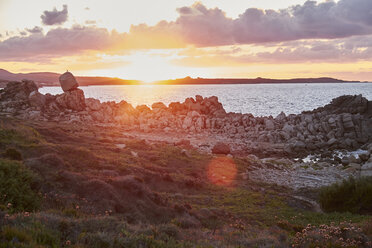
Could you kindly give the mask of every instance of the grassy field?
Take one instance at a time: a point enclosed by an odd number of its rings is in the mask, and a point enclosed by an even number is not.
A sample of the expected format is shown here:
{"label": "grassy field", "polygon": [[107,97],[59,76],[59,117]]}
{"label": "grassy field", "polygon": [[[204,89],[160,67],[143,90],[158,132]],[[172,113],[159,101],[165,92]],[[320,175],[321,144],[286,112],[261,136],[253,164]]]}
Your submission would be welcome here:
{"label": "grassy field", "polygon": [[87,126],[52,123],[28,123],[6,118],[0,118],[0,145],[2,157],[0,163],[0,247],[291,247],[369,247],[372,234],[372,216],[338,212],[320,213],[309,211],[292,201],[291,190],[263,183],[258,184],[239,176],[255,162],[243,157],[221,157],[202,154],[192,149],[165,143],[153,143],[128,137],[121,128]]}

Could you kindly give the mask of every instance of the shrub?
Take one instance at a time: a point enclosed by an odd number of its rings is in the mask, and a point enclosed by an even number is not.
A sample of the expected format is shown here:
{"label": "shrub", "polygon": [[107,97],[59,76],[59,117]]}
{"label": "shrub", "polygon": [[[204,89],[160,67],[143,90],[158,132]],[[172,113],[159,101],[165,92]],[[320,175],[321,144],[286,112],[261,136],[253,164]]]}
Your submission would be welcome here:
{"label": "shrub", "polygon": [[20,152],[17,150],[13,148],[9,148],[4,152],[3,156],[6,158],[8,158],[12,160],[22,160],[22,156]]}
{"label": "shrub", "polygon": [[3,205],[3,208],[7,208],[9,212],[27,211],[31,211],[35,210],[39,207],[40,203],[40,197],[37,191],[37,179],[35,175],[20,162],[0,159],[0,205]]}
{"label": "shrub", "polygon": [[347,212],[363,214],[372,214],[372,177],[364,177],[359,179],[355,179],[351,177],[347,180],[345,180],[341,183],[332,184],[332,185],[324,187],[320,190],[320,194],[319,198],[320,204],[323,210],[327,212]]}

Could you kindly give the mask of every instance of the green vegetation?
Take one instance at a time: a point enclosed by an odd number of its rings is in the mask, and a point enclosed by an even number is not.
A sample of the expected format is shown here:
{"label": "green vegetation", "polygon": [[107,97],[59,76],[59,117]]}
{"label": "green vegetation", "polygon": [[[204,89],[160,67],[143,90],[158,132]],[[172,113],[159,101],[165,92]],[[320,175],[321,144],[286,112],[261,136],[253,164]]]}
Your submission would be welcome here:
{"label": "green vegetation", "polygon": [[0,233],[0,248],[6,248],[10,247],[21,248],[31,248],[35,247],[46,248],[55,248],[60,247],[60,241],[57,233],[46,228],[40,222],[34,222],[26,227],[18,226],[3,226]]}
{"label": "green vegetation", "polygon": [[17,150],[13,148],[10,148],[6,149],[6,150],[3,155],[4,157],[12,160],[22,160],[22,156],[20,152]]}
{"label": "green vegetation", "polygon": [[40,198],[37,191],[37,184],[38,186],[37,178],[34,173],[25,167],[22,163],[14,161],[8,160],[0,159],[0,204],[3,209],[8,209],[12,212],[25,211],[31,211],[35,210],[39,207],[40,203]]}
{"label": "green vegetation", "polygon": [[[230,159],[236,164],[237,175],[232,182],[223,186],[213,184],[208,175],[208,169],[213,157],[190,149],[186,150],[166,143],[153,143],[123,136],[123,131],[112,127],[101,127],[48,123],[26,123],[0,119],[0,145],[3,157],[0,162],[0,248],[11,247],[27,248],[66,247],[82,248],[95,247],[155,247],[160,248],[187,247],[289,247],[293,245],[300,247],[311,247],[315,244],[307,237],[315,238],[332,248],[342,236],[334,236],[328,245],[326,237],[317,235],[341,228],[355,228],[347,233],[356,242],[362,242],[360,247],[369,247],[366,240],[372,238],[372,219],[359,210],[346,212],[319,213],[302,209],[300,204],[293,204],[292,192],[288,189],[263,183],[257,183],[241,177],[241,173],[248,171],[255,161],[247,157]],[[327,199],[346,198],[345,191],[343,187],[337,191],[322,191],[321,195]],[[357,181],[351,191],[364,196],[370,184],[366,181],[362,183]],[[287,168],[285,161],[267,160],[266,162]],[[361,198],[354,198],[355,203]],[[115,144],[126,144],[119,147]]]}
{"label": "green vegetation", "polygon": [[39,144],[43,142],[43,140],[40,135],[36,130],[31,127],[26,126],[21,124],[18,124],[15,126],[7,120],[3,121],[4,120],[0,120],[0,140],[1,144],[10,145],[22,146],[26,145]]}
{"label": "green vegetation", "polygon": [[358,179],[352,178],[345,180],[341,183],[338,183],[322,188],[320,194],[319,200],[322,208],[327,212],[347,212],[363,214],[372,214],[372,177],[365,177]]}

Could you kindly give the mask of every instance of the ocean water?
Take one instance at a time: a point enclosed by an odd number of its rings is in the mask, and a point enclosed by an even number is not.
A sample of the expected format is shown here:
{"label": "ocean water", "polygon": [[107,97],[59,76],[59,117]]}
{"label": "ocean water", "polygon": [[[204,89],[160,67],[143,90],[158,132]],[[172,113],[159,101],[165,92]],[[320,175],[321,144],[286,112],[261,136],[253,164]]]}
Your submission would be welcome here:
{"label": "ocean water", "polygon": [[[311,110],[329,103],[334,98],[345,94],[352,95],[361,94],[369,100],[372,100],[372,83],[318,83],[316,84],[262,84],[240,85],[134,85],[112,86],[88,86],[80,87],[84,92],[86,97],[90,97],[98,99],[102,102],[109,101],[114,101],[119,102],[124,100],[135,106],[143,104],[150,106],[155,102],[162,102],[167,105],[172,102],[177,101],[182,102],[188,97],[195,97],[195,95],[200,95],[204,97],[213,96],[217,96],[227,112],[247,113],[251,113],[256,116],[276,116],[282,111],[288,114],[296,114],[306,110]],[[64,91],[59,87],[45,87],[38,90],[42,93],[60,94]]]}

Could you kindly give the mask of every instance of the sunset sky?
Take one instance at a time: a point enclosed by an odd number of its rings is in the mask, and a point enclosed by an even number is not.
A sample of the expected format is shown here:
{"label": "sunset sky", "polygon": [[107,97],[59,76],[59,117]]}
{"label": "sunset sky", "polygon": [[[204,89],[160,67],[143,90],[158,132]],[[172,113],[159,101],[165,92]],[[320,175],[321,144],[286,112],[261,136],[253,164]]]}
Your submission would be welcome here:
{"label": "sunset sky", "polygon": [[63,72],[67,69],[78,75],[107,76],[150,81],[164,79],[179,78],[187,76],[201,77],[250,78],[260,77],[283,78],[328,76],[352,80],[365,80],[372,81],[372,0],[310,1],[296,0],[206,0],[197,2],[185,0],[138,0],[134,1],[118,0],[35,0],[31,1],[19,0],[0,0],[0,68],[15,72],[33,72],[40,71]]}

